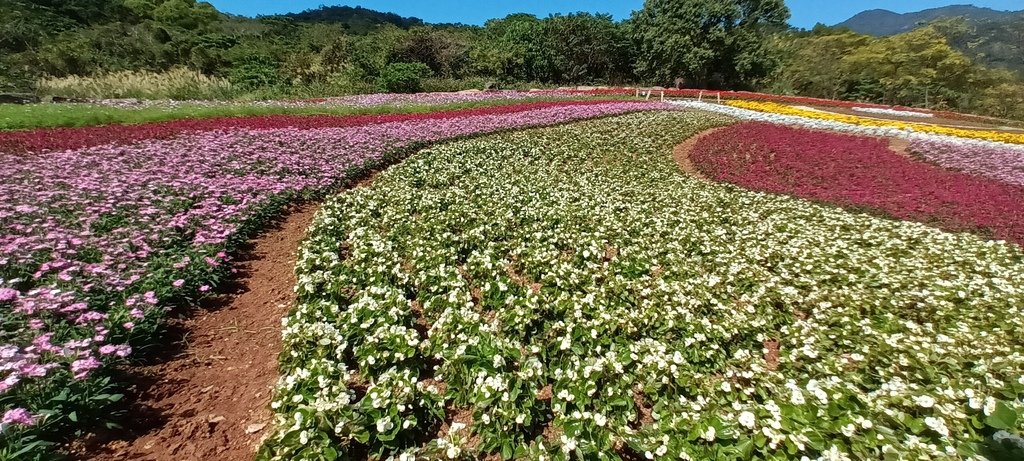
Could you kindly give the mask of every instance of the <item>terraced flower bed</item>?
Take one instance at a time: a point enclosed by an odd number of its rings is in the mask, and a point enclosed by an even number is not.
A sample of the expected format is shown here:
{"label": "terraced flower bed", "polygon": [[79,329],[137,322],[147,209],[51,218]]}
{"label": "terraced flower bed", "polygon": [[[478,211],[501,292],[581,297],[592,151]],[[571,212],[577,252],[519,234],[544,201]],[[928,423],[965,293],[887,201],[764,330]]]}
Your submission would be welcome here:
{"label": "terraced flower bed", "polygon": [[[136,348],[152,346],[161,320],[172,306],[201,298],[228,274],[229,252],[289,202],[320,196],[398,158],[416,146],[447,139],[664,107],[656,104],[623,102],[596,104],[539,104],[413,116],[336,118],[324,117],[291,117],[171,123],[158,126],[116,127],[3,134],[6,140],[21,139],[27,143],[2,144],[32,151],[0,153],[0,227],[0,321],[3,335],[0,350],[0,404],[4,414],[0,456],[23,448],[34,454],[36,434],[50,435],[107,420],[106,407],[120,399],[107,365],[124,362]],[[140,141],[140,137],[167,138]]]}
{"label": "terraced flower bed", "polygon": [[901,156],[890,150],[888,141],[883,139],[826,133],[762,123],[742,123],[723,129],[704,138],[693,150],[691,158],[698,169],[713,179],[730,183],[752,190],[786,194],[855,209],[867,209],[900,219],[921,222],[951,231],[968,231],[1024,245],[1024,188],[933,166]]}
{"label": "terraced flower bed", "polygon": [[365,457],[472,459],[491,457],[526,459],[965,459],[982,452],[985,439],[998,429],[1021,431],[1024,388],[1024,315],[1024,253],[1016,246],[887,219],[686,177],[671,163],[671,146],[702,130],[728,121],[708,114],[657,112],[463,141],[429,149],[380,175],[372,186],[333,197],[318,215],[298,261],[298,304],[284,323],[285,352],[276,399],[277,431],[260,453],[263,460]]}

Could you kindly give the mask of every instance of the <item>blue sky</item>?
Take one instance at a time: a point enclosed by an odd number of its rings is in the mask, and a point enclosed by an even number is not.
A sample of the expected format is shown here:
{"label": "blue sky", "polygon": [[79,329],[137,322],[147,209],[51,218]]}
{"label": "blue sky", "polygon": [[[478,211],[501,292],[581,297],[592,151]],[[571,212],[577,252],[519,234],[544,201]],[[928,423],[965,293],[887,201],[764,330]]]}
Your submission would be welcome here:
{"label": "blue sky", "polygon": [[[207,0],[222,11],[251,16],[259,14],[274,14],[314,8],[322,4],[344,4],[397,13],[406,16],[415,16],[430,22],[460,22],[470,24],[481,24],[487,19],[501,17],[513,12],[526,12],[544,16],[551,13],[583,11],[609,13],[620,19],[628,17],[631,11],[642,6],[643,0],[616,0],[594,1],[572,0],[531,0],[519,1],[497,0],[361,0],[354,2],[327,0],[296,0],[286,1],[264,0]],[[1024,0],[988,0],[971,2],[958,0],[786,0],[793,13],[792,25],[808,28],[818,22],[836,24],[861,11],[878,8],[883,8],[902,13],[959,3],[967,3],[1003,10],[1024,10]]]}

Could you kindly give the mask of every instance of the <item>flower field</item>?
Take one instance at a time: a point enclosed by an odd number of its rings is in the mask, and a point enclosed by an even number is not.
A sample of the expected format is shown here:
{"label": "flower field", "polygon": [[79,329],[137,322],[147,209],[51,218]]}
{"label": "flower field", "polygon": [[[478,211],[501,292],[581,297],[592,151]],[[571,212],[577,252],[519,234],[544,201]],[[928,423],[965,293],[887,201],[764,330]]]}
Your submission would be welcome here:
{"label": "flower field", "polygon": [[396,159],[416,146],[453,138],[659,108],[659,104],[628,102],[534,104],[416,115],[361,117],[272,117],[172,122],[153,125],[1,133],[0,174],[4,179],[0,186],[0,318],[3,334],[0,352],[1,458],[23,448],[28,453],[40,448],[33,436],[104,421],[106,408],[119,399],[108,365],[125,361],[135,349],[153,346],[161,319],[172,306],[204,297],[229,271],[230,252],[249,235],[258,230],[288,202],[318,197]]}
{"label": "flower field", "polygon": [[909,149],[913,154],[927,161],[947,168],[994,179],[1018,186],[1024,186],[1024,150],[1012,148],[1008,146],[987,146],[970,143],[941,141],[924,139],[919,139],[911,142]]}
{"label": "flower field", "polygon": [[[926,223],[951,231],[972,231],[1024,245],[1024,188],[945,169],[906,158],[891,151],[887,140],[842,134],[832,134],[762,123],[741,123],[704,137],[690,157],[700,170],[713,179],[731,183],[753,190],[787,194],[851,208],[864,208],[902,219]],[[928,146],[918,146],[924,152],[945,152]]]}
{"label": "flower field", "polygon": [[295,128],[300,129],[327,128],[341,128],[393,122],[439,120],[475,116],[510,114],[532,109],[553,108],[608,103],[599,101],[574,101],[540,102],[495,106],[472,109],[406,114],[362,115],[342,117],[326,115],[272,115],[253,117],[228,117],[204,119],[185,119],[166,122],[131,125],[113,125],[78,128],[50,128],[44,129],[0,132],[0,152],[33,152],[75,149],[113,143],[122,144],[146,140],[163,139],[189,133],[215,131],[229,129],[262,130]]}
{"label": "flower field", "polygon": [[915,123],[875,119],[849,115],[810,110],[772,102],[737,101],[726,101],[730,106],[762,112],[836,122],[858,126],[886,128],[970,139],[975,139],[1012,144],[1024,144],[1024,134],[956,128],[920,123]]}
{"label": "flower field", "polygon": [[868,107],[861,107],[855,106],[850,108],[852,110],[863,113],[884,115],[904,117],[910,117],[931,118],[935,117],[932,113],[908,110]]}
{"label": "flower field", "polygon": [[[479,459],[491,455],[520,459],[981,459],[984,441],[996,430],[1021,431],[1024,388],[1024,254],[1018,246],[939,230],[916,223],[891,220],[687,177],[670,160],[672,147],[693,134],[731,121],[709,113],[660,111],[498,135],[436,146],[381,174],[371,186],[332,197],[320,211],[298,256],[298,304],[283,323],[285,347],[276,397],[277,430],[260,452],[261,459],[330,459],[368,456],[401,459]],[[870,142],[844,138],[840,141],[876,151]]]}

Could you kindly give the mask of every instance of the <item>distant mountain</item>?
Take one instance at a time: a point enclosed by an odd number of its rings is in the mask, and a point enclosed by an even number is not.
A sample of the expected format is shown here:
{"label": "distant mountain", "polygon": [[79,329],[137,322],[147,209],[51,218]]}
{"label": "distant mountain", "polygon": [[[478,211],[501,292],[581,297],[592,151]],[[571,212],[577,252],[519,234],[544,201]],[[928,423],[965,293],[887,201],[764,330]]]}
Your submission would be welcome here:
{"label": "distant mountain", "polygon": [[299,13],[290,13],[282,16],[301,22],[324,22],[341,24],[353,32],[362,33],[381,25],[390,24],[405,29],[425,23],[420,19],[413,17],[404,17],[397,14],[377,11],[358,6],[354,7],[346,6],[320,6],[319,8],[306,10]]}
{"label": "distant mountain", "polygon": [[865,11],[837,25],[839,27],[845,27],[859,33],[876,36],[885,36],[898,34],[912,30],[923,24],[940,19],[960,17],[973,21],[983,21],[1007,19],[1020,12],[999,11],[988,8],[983,8],[970,5],[953,5],[944,7],[925,10],[918,12],[901,14],[886,10],[880,9]]}

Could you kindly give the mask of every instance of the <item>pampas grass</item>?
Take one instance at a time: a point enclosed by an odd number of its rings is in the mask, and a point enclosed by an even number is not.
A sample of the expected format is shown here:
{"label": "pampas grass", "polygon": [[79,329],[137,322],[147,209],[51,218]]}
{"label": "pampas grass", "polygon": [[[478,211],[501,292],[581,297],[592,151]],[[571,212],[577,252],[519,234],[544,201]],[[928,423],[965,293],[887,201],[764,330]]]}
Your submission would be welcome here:
{"label": "pampas grass", "polygon": [[164,72],[136,71],[123,71],[86,77],[76,76],[43,78],[37,82],[37,91],[40,95],[98,99],[117,99],[124,98],[192,100],[229,99],[235,95],[231,84],[225,79],[208,76],[189,68],[175,68]]}

